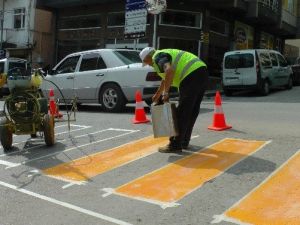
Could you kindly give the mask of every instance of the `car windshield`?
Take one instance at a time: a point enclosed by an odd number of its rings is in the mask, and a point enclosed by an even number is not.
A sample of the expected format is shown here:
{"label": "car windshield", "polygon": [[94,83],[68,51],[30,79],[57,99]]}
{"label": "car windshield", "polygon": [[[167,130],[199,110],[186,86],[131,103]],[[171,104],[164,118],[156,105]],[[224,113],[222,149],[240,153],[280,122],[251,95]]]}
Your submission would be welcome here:
{"label": "car windshield", "polygon": [[116,56],[126,65],[128,65],[136,63],[142,63],[142,62],[139,56],[139,52],[137,51],[126,51],[116,50],[118,51],[113,51]]}
{"label": "car windshield", "polygon": [[228,69],[245,68],[249,68],[254,66],[254,57],[252,54],[248,53],[246,54],[240,54],[230,55],[225,58],[225,68]]}

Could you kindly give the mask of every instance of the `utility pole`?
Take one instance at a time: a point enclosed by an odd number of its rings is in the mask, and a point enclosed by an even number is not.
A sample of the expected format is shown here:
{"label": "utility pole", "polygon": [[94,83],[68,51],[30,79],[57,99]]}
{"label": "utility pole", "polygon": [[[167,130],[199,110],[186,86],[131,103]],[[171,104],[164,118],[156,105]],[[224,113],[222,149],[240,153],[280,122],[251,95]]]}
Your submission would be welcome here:
{"label": "utility pole", "polygon": [[1,39],[0,50],[4,49],[3,48],[3,38],[4,26],[3,28],[4,24],[4,18],[5,4],[5,0],[2,0],[2,6],[1,21]]}

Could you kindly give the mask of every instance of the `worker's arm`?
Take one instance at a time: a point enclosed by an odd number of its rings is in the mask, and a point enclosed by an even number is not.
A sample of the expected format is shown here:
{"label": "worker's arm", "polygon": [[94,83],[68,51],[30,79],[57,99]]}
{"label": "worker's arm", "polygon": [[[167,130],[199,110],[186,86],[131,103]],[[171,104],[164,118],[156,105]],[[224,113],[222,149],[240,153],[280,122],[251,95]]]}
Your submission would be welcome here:
{"label": "worker's arm", "polygon": [[174,75],[174,71],[170,63],[165,63],[164,66],[164,71],[166,75],[165,79],[163,93],[162,91],[163,97],[163,101],[166,102],[169,100],[169,92],[172,82],[173,84]]}
{"label": "worker's arm", "polygon": [[160,86],[152,98],[152,101],[156,103],[158,102],[160,97],[162,94],[164,90],[165,84],[165,80],[162,80]]}

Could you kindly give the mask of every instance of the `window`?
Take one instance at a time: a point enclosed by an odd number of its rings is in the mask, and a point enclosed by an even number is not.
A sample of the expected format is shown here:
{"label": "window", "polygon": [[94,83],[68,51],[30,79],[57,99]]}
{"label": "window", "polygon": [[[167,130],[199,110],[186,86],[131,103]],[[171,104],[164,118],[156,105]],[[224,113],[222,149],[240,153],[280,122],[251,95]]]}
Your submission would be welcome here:
{"label": "window", "polygon": [[57,74],[67,73],[71,73],[75,72],[78,61],[80,57],[81,56],[73,56],[75,57],[70,57],[64,60],[59,66],[56,70],[57,72]]}
{"label": "window", "polygon": [[280,66],[283,67],[287,67],[288,64],[287,63],[283,56],[282,56],[278,54],[277,55],[279,63]]}
{"label": "window", "polygon": [[88,54],[83,56],[81,63],[80,70],[80,72],[86,71],[90,71],[99,69],[103,69],[107,68],[101,56],[97,53],[91,53],[93,54]]}
{"label": "window", "polygon": [[142,62],[139,56],[139,52],[135,51],[114,51],[114,53],[123,63],[127,65],[136,63],[140,63]]}
{"label": "window", "polygon": [[261,63],[262,66],[265,67],[270,67],[272,66],[270,58],[268,54],[266,53],[260,53],[259,56]]}
{"label": "window", "polygon": [[270,53],[270,57],[272,62],[272,65],[277,67],[278,66],[278,62],[277,59],[276,54],[272,53]]}
{"label": "window", "polygon": [[228,23],[224,21],[214,17],[211,17],[210,20],[210,31],[220,34],[225,35],[227,36],[229,32],[229,27]]}
{"label": "window", "polygon": [[0,74],[3,73],[4,73],[4,62],[1,62],[0,65]]}
{"label": "window", "polygon": [[25,26],[25,8],[20,8],[22,9],[15,9],[14,12],[14,28],[17,29],[24,28]]}
{"label": "window", "polygon": [[9,62],[8,71],[8,76],[26,76],[26,63],[24,62]]}
{"label": "window", "polygon": [[162,25],[179,26],[188,27],[201,28],[201,26],[202,14],[200,13],[187,12],[177,11],[168,11],[163,13],[162,13],[160,17],[160,24]]}
{"label": "window", "polygon": [[92,28],[100,28],[101,26],[101,16],[99,15],[86,15],[84,16],[79,16],[65,17],[60,19],[58,23],[59,30],[60,29],[73,29]]}
{"label": "window", "polygon": [[245,68],[250,68],[254,66],[254,56],[251,54],[237,54],[233,55],[230,55],[225,58],[225,68],[228,69]]}
{"label": "window", "polygon": [[125,13],[123,12],[120,12],[116,13],[109,13],[107,17],[107,25],[108,27],[117,26],[124,26],[125,24]]}

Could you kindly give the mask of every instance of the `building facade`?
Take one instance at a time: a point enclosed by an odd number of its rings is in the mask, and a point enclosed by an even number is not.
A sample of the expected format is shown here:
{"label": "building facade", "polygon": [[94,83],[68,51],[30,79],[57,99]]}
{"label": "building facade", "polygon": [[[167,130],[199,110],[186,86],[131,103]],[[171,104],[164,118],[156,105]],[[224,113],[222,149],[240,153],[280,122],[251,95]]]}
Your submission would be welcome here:
{"label": "building facade", "polygon": [[153,38],[154,24],[154,15],[148,15],[146,37],[138,40],[124,40],[125,4],[123,0],[88,0],[84,1],[70,0],[37,0],[37,8],[51,11],[56,19],[56,27],[54,32],[56,36],[55,59],[59,60],[69,53],[96,48],[135,48],[140,49],[146,46],[151,46],[155,43],[157,48],[176,48],[190,51],[199,56],[208,64],[211,77],[221,77],[221,66],[224,52],[231,50],[253,48],[264,48],[275,49],[283,52],[285,39],[296,37],[298,30],[298,13],[297,8],[298,0],[254,0],[250,1],[242,0],[190,0],[168,1],[168,10],[157,17],[157,36]]}
{"label": "building facade", "polygon": [[7,57],[18,57],[28,59],[29,62],[35,64],[52,64],[53,60],[54,38],[53,31],[55,28],[53,24],[52,12],[36,8],[36,0],[0,0],[1,14],[1,30],[0,34],[1,38],[1,49],[5,51]]}

